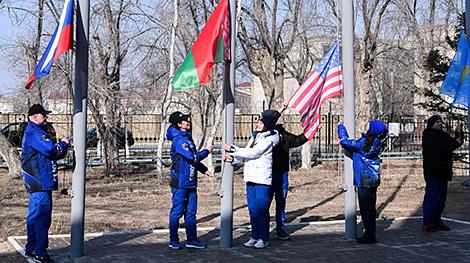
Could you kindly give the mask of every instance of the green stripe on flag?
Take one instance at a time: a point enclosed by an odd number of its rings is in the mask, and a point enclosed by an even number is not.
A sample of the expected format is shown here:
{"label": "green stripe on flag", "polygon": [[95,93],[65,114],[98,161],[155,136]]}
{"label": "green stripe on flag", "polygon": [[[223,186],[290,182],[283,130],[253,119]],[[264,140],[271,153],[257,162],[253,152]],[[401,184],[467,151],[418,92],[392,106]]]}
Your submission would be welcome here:
{"label": "green stripe on flag", "polygon": [[216,52],[214,59],[215,64],[216,63],[219,63],[224,61],[224,42],[223,37],[221,34],[218,39],[217,47]]}
{"label": "green stripe on flag", "polygon": [[185,59],[176,72],[173,78],[172,85],[175,92],[181,91],[192,87],[199,86],[200,84],[199,78],[196,70],[194,61],[192,51],[189,51]]}

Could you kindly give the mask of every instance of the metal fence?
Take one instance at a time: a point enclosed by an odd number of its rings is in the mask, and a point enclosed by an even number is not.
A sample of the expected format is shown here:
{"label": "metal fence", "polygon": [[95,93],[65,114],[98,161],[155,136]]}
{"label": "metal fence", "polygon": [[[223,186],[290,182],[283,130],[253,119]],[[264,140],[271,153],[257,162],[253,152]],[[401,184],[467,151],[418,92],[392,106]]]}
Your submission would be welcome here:
{"label": "metal fence", "polygon": [[[420,155],[421,147],[422,133],[425,127],[426,116],[385,116],[381,120],[389,126],[390,136],[386,139],[385,155],[394,156]],[[149,158],[151,162],[156,154],[159,133],[161,124],[159,115],[129,115],[124,117],[125,122],[124,125],[127,130],[131,132],[135,142],[132,146],[121,149],[121,157],[142,159]],[[320,123],[320,128],[311,143],[312,159],[324,159],[335,158],[342,156],[338,142],[336,126],[342,121],[342,116],[329,114],[321,116]],[[241,114],[235,116],[234,130],[235,134],[235,143],[239,145],[245,145],[249,139],[259,116],[250,114]],[[49,116],[49,120],[53,123],[58,135],[65,135],[72,136],[72,115],[52,115]],[[290,133],[300,134],[302,129],[298,115],[283,115],[280,121]],[[12,114],[0,115],[0,127],[4,127],[9,124],[24,122],[26,119],[26,115]],[[215,138],[215,144],[219,151],[222,138],[222,125],[220,125]],[[89,152],[90,158],[99,158],[100,153],[98,149],[90,147]],[[88,124],[88,128],[96,127],[93,120],[90,116]],[[168,157],[169,149],[169,145],[167,141],[164,147],[164,152]],[[448,127],[454,127],[453,120],[446,120]]]}

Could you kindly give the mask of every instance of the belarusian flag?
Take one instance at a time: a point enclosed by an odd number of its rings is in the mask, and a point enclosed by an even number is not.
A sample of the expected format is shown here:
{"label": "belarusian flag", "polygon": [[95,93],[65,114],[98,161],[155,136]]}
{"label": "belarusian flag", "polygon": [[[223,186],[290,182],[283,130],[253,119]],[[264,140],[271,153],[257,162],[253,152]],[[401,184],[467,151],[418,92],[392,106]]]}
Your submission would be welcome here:
{"label": "belarusian flag", "polygon": [[183,62],[177,70],[172,81],[174,91],[180,91],[210,82],[210,75],[213,65],[224,60],[230,60],[230,24],[228,4],[228,0],[221,0],[215,9]]}

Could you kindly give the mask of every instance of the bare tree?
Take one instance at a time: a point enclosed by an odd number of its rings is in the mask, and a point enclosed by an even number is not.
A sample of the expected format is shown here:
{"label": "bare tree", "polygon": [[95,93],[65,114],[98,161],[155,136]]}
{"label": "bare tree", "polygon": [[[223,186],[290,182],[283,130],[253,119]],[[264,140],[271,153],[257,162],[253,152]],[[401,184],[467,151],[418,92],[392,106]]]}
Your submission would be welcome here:
{"label": "bare tree", "polygon": [[89,102],[92,115],[95,120],[97,126],[97,130],[104,147],[105,170],[107,175],[112,175],[117,173],[116,160],[118,156],[118,148],[116,139],[123,130],[123,110],[121,102],[122,95],[121,90],[121,74],[125,58],[128,53],[129,47],[132,41],[132,37],[125,37],[122,33],[124,29],[121,27],[130,14],[126,13],[133,7],[134,2],[126,0],[113,1],[107,0],[101,0],[91,7],[93,14],[92,39],[91,44],[92,48],[90,52],[90,74],[95,77],[90,79],[91,89],[91,94]]}
{"label": "bare tree", "polygon": [[15,146],[12,145],[3,134],[0,133],[0,154],[7,164],[8,168],[8,175],[14,178],[17,178],[21,176],[21,162],[19,156],[19,154]]}
{"label": "bare tree", "polygon": [[[36,37],[34,42],[31,46],[24,42],[24,48],[26,56],[28,59],[28,71],[33,72],[37,64],[38,57],[41,44],[41,38],[43,33],[44,11],[44,0],[37,0],[38,4],[37,20]],[[30,89],[30,94],[31,102],[41,104],[43,103],[43,99],[42,92],[41,81],[36,81],[32,89]]]}
{"label": "bare tree", "polygon": [[284,85],[285,61],[288,53],[293,46],[297,35],[298,20],[301,13],[302,0],[274,0],[272,1],[250,1],[241,7],[241,11],[243,15],[239,21],[240,31],[238,34],[238,38],[247,58],[248,66],[253,75],[258,76],[262,84],[267,101],[268,108],[279,108],[282,104],[284,100]]}
{"label": "bare tree", "polygon": [[[175,106],[184,108],[192,112],[192,132],[199,149],[208,144],[213,144],[212,140],[216,137],[211,135],[215,128],[216,130],[220,122],[220,116],[221,112],[217,105],[217,101],[222,94],[222,66],[216,65],[211,77],[211,83],[195,88],[184,91],[174,95]],[[191,47],[217,4],[213,1],[200,1],[194,0],[187,3],[184,7],[181,17],[185,17],[184,24],[188,26],[179,26],[179,32],[182,42],[183,50],[179,50],[179,54],[182,58]]]}
{"label": "bare tree", "polygon": [[358,0],[357,3],[360,18],[364,28],[364,32],[361,37],[356,38],[360,51],[360,55],[356,61],[356,87],[355,91],[356,105],[356,126],[358,131],[362,131],[371,118],[379,118],[382,114],[381,109],[378,105],[383,100],[381,91],[374,88],[372,81],[375,75],[375,71],[377,64],[377,57],[380,53],[380,46],[381,42],[380,35],[387,12],[386,12],[392,0]]}
{"label": "bare tree", "polygon": [[167,88],[164,97],[161,112],[161,121],[159,137],[157,152],[157,175],[162,179],[162,162],[163,152],[164,134],[166,126],[167,116],[168,111],[171,104],[173,93],[173,89],[171,79],[173,77],[175,69],[174,62],[174,52],[176,37],[176,32],[178,25],[179,19],[179,15],[178,11],[179,7],[179,0],[174,0],[173,3],[174,9],[174,13],[173,22],[171,28],[171,35],[169,57],[170,62],[169,67],[169,79]]}
{"label": "bare tree", "polygon": [[[285,68],[288,73],[296,80],[300,86],[314,66],[315,56],[312,52],[307,35],[307,31],[303,29],[303,32],[298,34],[297,40],[292,50],[287,54],[285,64]],[[312,142],[308,142],[303,145],[301,150],[302,162],[301,169],[309,169],[311,166],[312,146]]]}
{"label": "bare tree", "polygon": [[409,30],[409,36],[403,38],[403,48],[408,49],[413,56],[415,60],[411,63],[413,71],[416,85],[412,88],[415,95],[415,104],[429,110],[443,111],[445,107],[448,108],[448,103],[438,96],[438,87],[440,83],[439,79],[443,78],[442,73],[428,71],[428,66],[433,57],[441,53],[446,54],[452,46],[446,45],[453,41],[450,39],[456,35],[454,31],[455,25],[460,24],[458,18],[459,10],[454,1],[436,0],[427,1],[413,0],[400,0],[395,3],[399,11],[399,16],[397,21],[401,22],[401,25]]}
{"label": "bare tree", "polygon": [[[23,8],[21,5],[16,6],[11,4],[6,3],[4,7],[3,4],[0,9],[4,8],[9,13],[24,13],[35,19],[36,28],[33,33],[35,37],[32,45],[24,41],[17,41],[17,43],[11,44],[17,47],[10,50],[17,54],[19,49],[23,50],[27,58],[28,68],[27,67],[28,73],[32,72],[36,66],[38,58],[39,51],[42,46],[41,40],[43,35],[44,15],[44,0],[38,0],[37,3]],[[3,134],[0,134],[0,154],[7,164],[9,169],[9,176],[19,177],[21,173],[21,164],[18,151],[6,138]],[[34,86],[27,94],[32,103],[43,103],[42,86],[40,81],[36,81]],[[9,54],[13,56],[13,53]]]}

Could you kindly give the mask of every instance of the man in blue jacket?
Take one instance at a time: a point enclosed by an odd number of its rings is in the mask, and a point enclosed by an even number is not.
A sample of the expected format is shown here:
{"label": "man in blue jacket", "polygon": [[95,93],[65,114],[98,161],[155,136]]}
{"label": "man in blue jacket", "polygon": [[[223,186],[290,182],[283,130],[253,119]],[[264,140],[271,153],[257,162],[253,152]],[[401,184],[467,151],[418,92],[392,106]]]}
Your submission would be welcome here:
{"label": "man in blue jacket", "polygon": [[52,191],[57,190],[58,186],[57,173],[57,165],[56,161],[64,157],[69,147],[69,142],[68,138],[62,138],[58,143],[54,143],[52,136],[48,133],[47,116],[50,112],[45,110],[42,105],[36,104],[31,106],[28,112],[29,121],[23,137],[21,158],[23,173],[25,187],[29,194],[29,212],[27,218],[27,242],[25,248],[26,255],[33,258],[35,262],[54,262],[50,258],[46,250],[48,246],[48,232],[51,224],[52,208]]}
{"label": "man in blue jacket", "polygon": [[170,126],[167,131],[166,138],[172,142],[171,151],[171,155],[172,165],[170,173],[170,183],[172,194],[172,206],[169,217],[170,239],[169,247],[173,249],[180,249],[184,246],[179,242],[178,231],[180,218],[184,215],[187,240],[185,247],[190,248],[203,249],[207,246],[199,241],[197,237],[196,223],[197,201],[197,171],[212,177],[214,176],[201,161],[207,157],[212,151],[213,147],[211,146],[201,151],[197,151],[190,132],[190,116],[177,111],[171,114],[169,118]]}

